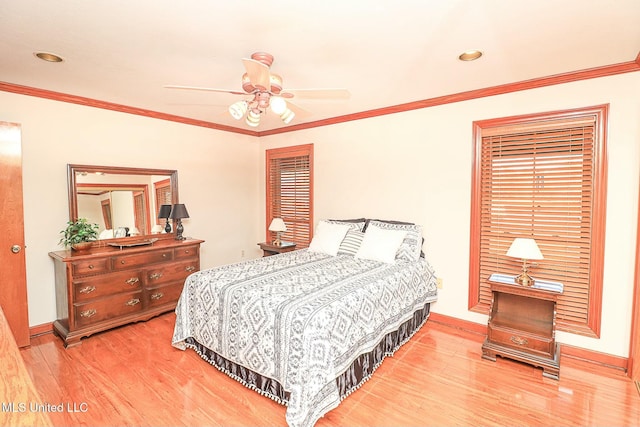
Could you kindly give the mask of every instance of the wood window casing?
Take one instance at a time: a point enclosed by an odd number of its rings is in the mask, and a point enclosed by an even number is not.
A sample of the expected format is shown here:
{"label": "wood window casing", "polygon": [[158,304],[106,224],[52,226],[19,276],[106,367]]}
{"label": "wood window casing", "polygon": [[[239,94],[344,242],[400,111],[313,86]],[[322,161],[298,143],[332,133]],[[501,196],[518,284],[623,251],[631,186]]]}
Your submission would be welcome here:
{"label": "wood window casing", "polygon": [[282,241],[296,242],[298,249],[308,247],[313,235],[313,144],[295,146],[266,150],[266,238],[269,242],[276,237],[267,229],[274,218],[282,218],[286,225],[287,231],[281,234]]}
{"label": "wood window casing", "polygon": [[534,278],[562,282],[565,290],[558,300],[558,330],[599,338],[601,321],[606,193],[606,136],[608,104],[594,107],[474,122],[474,152],[472,186],[469,294],[469,310],[487,313],[492,299],[487,280],[492,273],[517,274],[523,269],[521,260],[509,258],[505,254],[515,237],[533,237],[539,245],[545,259],[533,263],[531,274]]}

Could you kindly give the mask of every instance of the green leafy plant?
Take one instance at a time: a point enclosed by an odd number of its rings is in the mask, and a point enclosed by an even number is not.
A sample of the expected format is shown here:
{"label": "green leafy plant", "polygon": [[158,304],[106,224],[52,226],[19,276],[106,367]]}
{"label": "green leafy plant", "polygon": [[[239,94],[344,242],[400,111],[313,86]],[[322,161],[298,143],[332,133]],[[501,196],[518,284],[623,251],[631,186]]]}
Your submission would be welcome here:
{"label": "green leafy plant", "polygon": [[80,218],[76,221],[69,221],[66,228],[60,232],[63,235],[58,243],[65,247],[69,247],[79,243],[97,240],[99,226],[93,223],[89,223],[86,218]]}

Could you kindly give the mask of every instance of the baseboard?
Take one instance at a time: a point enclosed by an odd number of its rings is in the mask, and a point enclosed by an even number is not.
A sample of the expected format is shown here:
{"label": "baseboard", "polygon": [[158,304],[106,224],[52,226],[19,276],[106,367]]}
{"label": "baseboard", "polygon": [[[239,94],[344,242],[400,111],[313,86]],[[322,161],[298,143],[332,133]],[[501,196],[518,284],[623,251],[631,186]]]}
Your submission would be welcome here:
{"label": "baseboard", "polygon": [[628,363],[628,358],[608,354],[572,346],[565,344],[561,344],[561,356],[598,364],[608,368],[617,369],[627,373]]}
{"label": "baseboard", "polygon": [[[561,344],[561,358],[571,358],[599,365],[608,368],[626,372],[628,368],[628,358],[608,354],[595,351],[572,346],[565,344]],[[485,325],[453,317],[431,312],[429,321],[434,322],[465,331],[483,335],[487,335],[487,326]]]}
{"label": "baseboard", "polygon": [[29,328],[31,338],[43,335],[50,333],[53,333],[53,322],[48,323],[30,327],[30,330]]}
{"label": "baseboard", "polygon": [[430,314],[429,321],[441,324],[458,329],[483,335],[487,335],[487,325],[464,320],[449,316],[437,313],[431,312]]}

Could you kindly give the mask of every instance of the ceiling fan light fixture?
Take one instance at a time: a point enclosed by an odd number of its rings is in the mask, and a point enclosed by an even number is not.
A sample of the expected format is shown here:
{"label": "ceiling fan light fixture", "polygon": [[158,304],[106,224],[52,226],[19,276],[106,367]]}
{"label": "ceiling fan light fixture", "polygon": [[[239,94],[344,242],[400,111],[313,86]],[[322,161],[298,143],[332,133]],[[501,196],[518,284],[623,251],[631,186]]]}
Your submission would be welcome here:
{"label": "ceiling fan light fixture", "polygon": [[258,110],[250,110],[247,115],[245,120],[246,124],[252,127],[256,127],[259,125],[260,119],[260,111]]}
{"label": "ceiling fan light fixture", "polygon": [[293,119],[295,117],[295,113],[291,110],[288,108],[286,108],[284,112],[280,115],[281,118],[285,124],[289,124]]}
{"label": "ceiling fan light fixture", "polygon": [[287,105],[285,99],[279,96],[272,96],[270,100],[270,105],[272,110],[275,114],[280,115],[284,113],[287,108]]}
{"label": "ceiling fan light fixture", "polygon": [[283,82],[282,77],[276,74],[270,74],[269,78],[270,80],[270,89],[272,93],[277,95],[278,94],[282,91],[283,87],[282,88]]}
{"label": "ceiling fan light fixture", "polygon": [[239,120],[244,116],[247,111],[248,107],[248,103],[247,102],[243,100],[244,101],[239,101],[234,103],[230,106],[229,107],[229,112],[234,119]]}

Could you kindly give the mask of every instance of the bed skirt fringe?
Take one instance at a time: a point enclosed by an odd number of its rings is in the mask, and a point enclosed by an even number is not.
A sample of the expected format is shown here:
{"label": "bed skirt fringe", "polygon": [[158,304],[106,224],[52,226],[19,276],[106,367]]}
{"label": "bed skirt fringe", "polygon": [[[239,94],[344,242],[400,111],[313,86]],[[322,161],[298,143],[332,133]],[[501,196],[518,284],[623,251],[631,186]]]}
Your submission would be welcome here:
{"label": "bed skirt fringe", "polygon": [[[389,333],[369,352],[361,354],[350,366],[347,370],[337,377],[336,381],[341,401],[359,388],[369,379],[387,356],[391,356],[419,330],[428,319],[430,312],[430,303],[426,303],[424,307],[414,312],[412,318],[403,323],[398,329]],[[198,342],[193,337],[188,337],[185,341],[186,346],[193,349],[202,358],[230,377],[247,387],[285,406],[289,403],[289,394],[278,381],[262,375],[226,359]]]}

